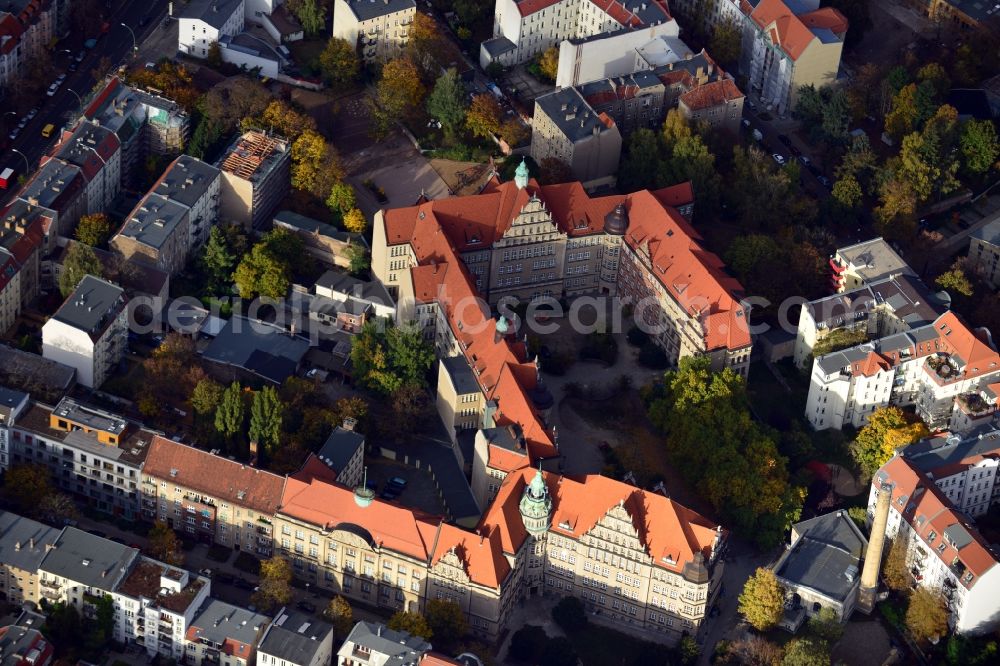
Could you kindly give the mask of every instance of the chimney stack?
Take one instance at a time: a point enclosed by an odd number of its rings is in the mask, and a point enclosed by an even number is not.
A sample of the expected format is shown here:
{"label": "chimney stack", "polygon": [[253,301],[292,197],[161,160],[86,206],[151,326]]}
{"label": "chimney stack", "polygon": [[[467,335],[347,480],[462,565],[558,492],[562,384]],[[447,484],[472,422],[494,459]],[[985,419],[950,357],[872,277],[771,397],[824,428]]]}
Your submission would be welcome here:
{"label": "chimney stack", "polygon": [[871,614],[877,599],[878,581],[885,540],[885,534],[891,502],[893,485],[886,483],[882,483],[878,495],[873,522],[869,538],[869,542],[863,565],[858,601],[858,608],[867,614]]}

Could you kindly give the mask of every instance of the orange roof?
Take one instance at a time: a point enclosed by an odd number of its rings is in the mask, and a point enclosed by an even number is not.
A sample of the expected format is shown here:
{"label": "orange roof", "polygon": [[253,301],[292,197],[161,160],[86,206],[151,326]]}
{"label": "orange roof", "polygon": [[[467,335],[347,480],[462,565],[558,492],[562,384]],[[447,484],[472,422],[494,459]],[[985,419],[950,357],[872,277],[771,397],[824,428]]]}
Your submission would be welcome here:
{"label": "orange roof", "polygon": [[1000,355],[965,325],[952,311],[948,311],[935,321],[934,326],[945,352],[958,356],[964,361],[963,378],[971,378],[994,372],[1000,371]]}
{"label": "orange roof", "polygon": [[[652,191],[653,196],[664,206],[679,208],[694,203],[694,195],[692,181],[685,181],[685,182]],[[692,236],[701,239],[696,233]]]}
{"label": "orange roof", "polygon": [[692,110],[701,110],[721,105],[733,100],[743,98],[744,95],[732,80],[723,78],[694,88],[680,95],[679,100]]}
{"label": "orange roof", "polygon": [[[631,517],[638,536],[656,566],[673,571],[681,571],[697,552],[708,558],[717,535],[716,526],[707,519],[666,497],[599,475],[587,475],[576,479],[543,472],[553,504],[551,530],[556,533],[579,538],[589,531],[616,505],[622,506]],[[480,529],[484,534],[496,534],[504,552],[515,554],[527,537],[518,508],[525,486],[536,472],[529,468],[508,476],[502,484],[498,495],[481,522]]]}
{"label": "orange roof", "polygon": [[724,272],[724,263],[715,255],[705,250],[692,239],[697,235],[686,221],[673,209],[663,207],[650,191],[640,191],[629,196],[627,209],[630,221],[625,237],[626,244],[634,251],[649,255],[654,275],[683,309],[690,314],[700,316],[707,349],[739,349],[751,346],[751,340],[743,308],[736,296],[743,292],[739,282]]}
{"label": "orange roof", "polygon": [[870,377],[880,372],[887,372],[891,370],[894,364],[891,361],[875,351],[871,351],[863,361],[854,364],[855,370],[866,377]]}
{"label": "orange roof", "polygon": [[501,584],[511,572],[510,566],[503,554],[499,538],[489,538],[485,535],[466,531],[446,523],[442,523],[430,562],[433,568],[447,552],[453,552],[463,564],[466,573],[473,582],[498,590]]}
{"label": "orange roof", "polygon": [[418,663],[418,666],[462,666],[461,662],[452,659],[443,655],[432,653],[425,653]]}
{"label": "orange roof", "polygon": [[263,514],[271,515],[278,509],[285,483],[284,477],[237,462],[158,436],[153,436],[142,473],[242,507],[247,507]]}
{"label": "orange roof", "polygon": [[821,7],[821,8],[799,16],[800,20],[807,26],[811,28],[823,28],[831,30],[834,33],[840,35],[847,32],[849,24],[847,19],[840,11],[833,7]]}
{"label": "orange roof", "polygon": [[313,453],[310,452],[300,469],[290,476],[296,479],[307,483],[314,479],[331,483],[336,481],[337,474],[328,465],[323,462]]}
{"label": "orange roof", "polygon": [[[793,61],[798,59],[808,46],[817,38],[810,28],[829,28],[836,33],[846,32],[847,20],[834,9],[819,10],[798,16],[781,0],[762,0],[751,14],[752,20],[770,36],[772,43],[782,48]],[[804,17],[809,17],[810,25],[803,21]],[[844,30],[833,30],[834,27],[842,27]]]}
{"label": "orange roof", "polygon": [[[882,467],[873,479],[873,484],[885,481],[892,483],[892,507],[913,529],[927,546],[927,550],[933,553],[948,567],[959,561],[968,573],[973,575],[972,581],[966,581],[964,575],[959,577],[961,584],[967,587],[973,587],[981,576],[997,564],[996,559],[990,552],[986,541],[972,523],[952,507],[949,501],[931,480],[926,478],[906,459],[897,455]],[[961,532],[969,537],[968,543],[957,546],[945,537],[945,530]]]}

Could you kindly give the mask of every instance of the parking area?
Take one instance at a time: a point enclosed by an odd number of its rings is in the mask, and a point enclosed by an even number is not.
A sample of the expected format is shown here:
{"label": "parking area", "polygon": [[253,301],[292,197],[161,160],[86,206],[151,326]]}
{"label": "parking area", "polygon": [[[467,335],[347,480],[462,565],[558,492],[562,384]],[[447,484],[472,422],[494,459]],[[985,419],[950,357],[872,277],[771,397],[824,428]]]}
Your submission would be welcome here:
{"label": "parking area", "polygon": [[398,462],[384,458],[373,458],[368,460],[368,466],[367,470],[369,485],[374,482],[377,495],[382,495],[390,478],[399,477],[406,480],[405,490],[393,500],[403,505],[434,515],[444,515],[446,511],[429,472]]}
{"label": "parking area", "polygon": [[501,81],[502,92],[506,95],[511,95],[528,109],[532,109],[535,99],[554,90],[554,86],[541,82],[526,71],[525,65],[521,64],[514,67],[504,74]]}

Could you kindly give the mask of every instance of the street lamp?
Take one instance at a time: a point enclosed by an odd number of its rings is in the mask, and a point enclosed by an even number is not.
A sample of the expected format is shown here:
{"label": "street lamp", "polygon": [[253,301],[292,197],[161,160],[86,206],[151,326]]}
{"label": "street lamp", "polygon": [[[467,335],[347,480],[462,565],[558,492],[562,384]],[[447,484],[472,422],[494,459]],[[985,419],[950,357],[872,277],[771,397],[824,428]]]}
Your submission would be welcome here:
{"label": "street lamp", "polygon": [[71,88],[66,88],[67,91],[72,93],[77,98],[79,106],[83,107],[82,99],[80,95],[75,91]]}
{"label": "street lamp", "polygon": [[119,25],[126,28],[130,33],[132,37],[133,45],[133,53],[136,53],[138,51],[136,39],[135,34],[131,27],[123,22]]}
{"label": "street lamp", "polygon": [[15,148],[11,148],[11,152],[16,153],[21,156],[25,163],[26,168],[25,175],[27,176],[31,170],[29,161],[25,154]]}

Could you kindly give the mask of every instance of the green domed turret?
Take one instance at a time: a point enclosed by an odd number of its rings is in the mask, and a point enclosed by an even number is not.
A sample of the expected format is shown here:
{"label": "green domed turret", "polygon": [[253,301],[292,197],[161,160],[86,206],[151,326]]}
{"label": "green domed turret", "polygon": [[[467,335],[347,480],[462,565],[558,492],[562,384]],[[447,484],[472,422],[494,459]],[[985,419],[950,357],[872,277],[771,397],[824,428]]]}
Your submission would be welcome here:
{"label": "green domed turret", "polygon": [[528,533],[535,537],[540,537],[548,531],[551,523],[551,517],[552,501],[540,469],[538,469],[533,479],[525,488],[519,507],[523,523]]}
{"label": "green domed turret", "polygon": [[517,168],[515,172],[515,183],[518,189],[523,189],[527,186],[529,178],[529,172],[524,158],[522,158],[522,162]]}

